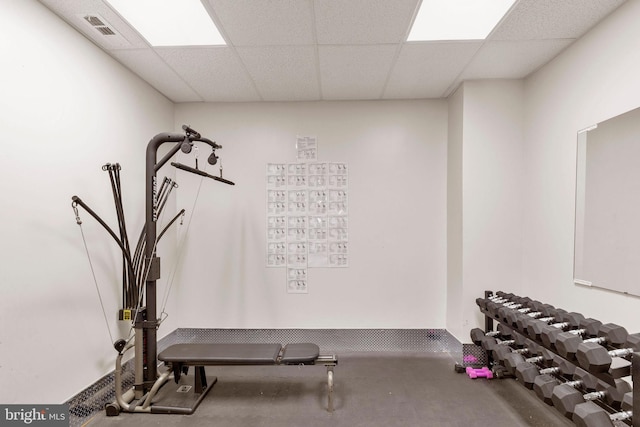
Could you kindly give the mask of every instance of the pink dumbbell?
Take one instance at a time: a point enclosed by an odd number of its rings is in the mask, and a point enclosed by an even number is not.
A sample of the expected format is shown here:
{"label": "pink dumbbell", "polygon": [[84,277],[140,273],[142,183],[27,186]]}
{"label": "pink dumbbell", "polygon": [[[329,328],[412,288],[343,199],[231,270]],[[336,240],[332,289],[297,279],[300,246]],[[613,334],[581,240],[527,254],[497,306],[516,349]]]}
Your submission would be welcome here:
{"label": "pink dumbbell", "polygon": [[478,378],[485,378],[489,379],[493,378],[493,374],[491,370],[489,368],[485,367],[479,369],[475,369],[471,367],[467,367],[466,372],[469,377],[473,379]]}

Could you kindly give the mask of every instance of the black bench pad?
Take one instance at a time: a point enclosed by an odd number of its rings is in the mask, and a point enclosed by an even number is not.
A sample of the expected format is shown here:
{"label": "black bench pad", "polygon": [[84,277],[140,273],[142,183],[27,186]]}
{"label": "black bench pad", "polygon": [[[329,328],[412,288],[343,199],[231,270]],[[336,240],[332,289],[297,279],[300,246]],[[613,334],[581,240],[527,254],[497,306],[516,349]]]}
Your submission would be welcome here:
{"label": "black bench pad", "polygon": [[319,348],[316,344],[310,343],[292,343],[286,345],[281,359],[281,363],[286,364],[293,364],[310,363],[316,360],[319,355]]}
{"label": "black bench pad", "polygon": [[158,359],[167,363],[196,366],[217,365],[262,365],[310,363],[317,359],[319,352],[318,345],[310,343],[296,343],[285,346],[280,360],[279,358],[282,348],[281,344],[258,344],[254,343],[240,344],[227,343],[215,344],[191,343],[193,344],[176,344],[169,347],[158,355]]}
{"label": "black bench pad", "polygon": [[180,363],[190,365],[246,365],[275,364],[282,347],[280,344],[226,344],[177,344],[169,347],[158,355],[159,360],[170,363]]}

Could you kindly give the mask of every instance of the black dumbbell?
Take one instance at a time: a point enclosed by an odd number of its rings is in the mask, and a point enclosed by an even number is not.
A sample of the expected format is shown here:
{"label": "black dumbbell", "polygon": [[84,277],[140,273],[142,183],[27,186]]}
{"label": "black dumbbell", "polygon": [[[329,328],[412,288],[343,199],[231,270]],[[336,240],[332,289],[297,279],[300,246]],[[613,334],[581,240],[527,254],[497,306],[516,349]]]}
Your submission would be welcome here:
{"label": "black dumbbell", "polygon": [[516,377],[527,389],[533,389],[534,384],[536,377],[547,374],[548,375],[560,375],[570,377],[572,377],[576,366],[562,359],[557,359],[554,363],[555,366],[541,369],[536,365],[529,363],[525,363],[519,364],[516,368]]}
{"label": "black dumbbell", "polygon": [[510,293],[506,293],[502,291],[498,291],[494,294],[489,296],[488,298],[489,300],[504,299],[509,299],[515,296],[514,294]]}
{"label": "black dumbbell", "polygon": [[504,346],[514,345],[516,341],[512,339],[508,340],[499,340],[490,336],[486,336],[480,339],[480,346],[491,355],[495,347]]}
{"label": "black dumbbell", "polygon": [[496,293],[488,297],[487,299],[493,301],[501,301],[499,300],[508,301],[513,301],[511,300],[522,298],[512,293],[506,293],[502,291],[497,291]]}
{"label": "black dumbbell", "polygon": [[601,400],[616,409],[620,408],[625,394],[631,391],[631,386],[628,382],[616,378],[614,386],[607,383],[597,382],[595,391],[585,394],[569,384],[562,384],[554,388],[552,395],[552,401],[555,408],[566,417],[571,419],[575,411],[576,406],[586,401]]}
{"label": "black dumbbell", "polygon": [[535,378],[534,382],[533,389],[536,394],[541,400],[549,405],[553,405],[553,393],[557,386],[564,384],[576,388],[581,388],[587,391],[595,391],[598,379],[580,368],[576,368],[572,377],[572,380],[562,383],[555,377],[547,374],[541,375]]}
{"label": "black dumbbell", "polygon": [[543,374],[537,376],[534,380],[533,389],[538,398],[548,405],[552,405],[551,397],[553,388],[561,383],[556,377],[548,374]]}
{"label": "black dumbbell", "polygon": [[[559,330],[574,329],[578,328],[580,325],[580,321],[585,319],[583,315],[579,313],[572,312],[570,313],[562,313],[551,319],[543,321],[539,319],[538,321],[530,322],[527,326],[527,332],[530,338],[536,341],[541,340],[541,335],[545,327],[550,326]],[[556,323],[549,323],[554,322]]]}
{"label": "black dumbbell", "polygon": [[501,365],[503,365],[504,358],[510,353],[527,354],[529,350],[528,348],[513,348],[509,346],[495,346],[492,350],[492,357],[493,361]]}
{"label": "black dumbbell", "polygon": [[521,309],[511,310],[504,315],[504,320],[507,325],[511,327],[517,328],[517,320],[522,316],[528,313],[534,313],[530,308]]}
{"label": "black dumbbell", "polygon": [[536,352],[537,348],[534,343],[531,342],[527,343],[528,340],[520,335],[515,333],[512,340],[499,341],[495,340],[493,342],[486,338],[483,341],[482,345],[490,356],[492,361],[497,364],[504,366],[505,364],[505,359],[512,357],[517,354],[521,357],[524,355],[528,355]]}
{"label": "black dumbbell", "polygon": [[506,369],[509,374],[515,376],[517,367],[523,363],[533,364],[538,363],[546,367],[550,366],[556,356],[549,350],[542,348],[537,348],[535,357],[525,358],[522,354],[512,353],[506,355],[503,362]]}
{"label": "black dumbbell", "polygon": [[626,411],[610,414],[600,407],[592,402],[584,402],[586,403],[581,403],[576,406],[572,419],[574,423],[577,427],[615,427],[614,421],[624,421],[632,418],[632,411]]}
{"label": "black dumbbell", "polygon": [[628,335],[623,348],[609,351],[604,347],[595,343],[584,342],[579,345],[576,353],[576,357],[581,367],[592,373],[603,373],[608,372],[614,357],[630,357],[633,352],[640,351],[640,333]]}
{"label": "black dumbbell", "polygon": [[513,358],[516,354],[521,356],[526,355],[535,355],[538,351],[539,346],[518,334],[514,334],[514,343],[508,346],[504,345],[494,345],[491,351],[493,360],[504,367],[506,358]]}
{"label": "black dumbbell", "polygon": [[[568,331],[566,333],[577,335],[588,338],[597,336],[599,330],[602,325],[600,321],[590,318],[582,319],[579,323],[579,328]],[[557,338],[561,333],[565,333],[564,330],[556,328],[552,326],[545,326],[540,335],[540,339],[547,348],[553,349],[557,349],[556,344]]]}
{"label": "black dumbbell", "polygon": [[496,315],[494,316],[498,321],[503,322],[508,324],[507,320],[510,313],[517,312],[525,312],[531,310],[527,308],[519,308],[522,306],[519,304],[515,305],[509,306],[508,305],[500,307],[496,312]]}
{"label": "black dumbbell", "polygon": [[492,331],[486,332],[479,328],[475,328],[470,331],[470,337],[473,343],[480,346],[482,340],[485,336],[494,337],[501,337],[508,340],[511,336],[512,330],[506,326],[502,324],[498,324],[496,331]]}
{"label": "black dumbbell", "polygon": [[599,382],[598,378],[581,368],[576,367],[574,374],[571,381],[564,382],[563,384],[589,392],[596,391]]}
{"label": "black dumbbell", "polygon": [[483,311],[484,311],[486,307],[486,304],[489,300],[485,298],[476,298],[476,303],[482,312]]}
{"label": "black dumbbell", "polygon": [[581,336],[569,333],[563,333],[558,335],[556,339],[556,349],[561,356],[569,360],[576,360],[576,353],[580,344],[584,342],[590,342],[598,344],[607,344],[615,347],[619,347],[625,343],[629,334],[624,327],[610,323],[599,326],[596,333],[596,337],[583,340]]}
{"label": "black dumbbell", "polygon": [[530,317],[546,317],[556,312],[562,310],[556,309],[550,305],[542,303],[538,301],[531,301],[528,297],[522,308],[512,308],[507,311],[503,311],[503,317],[509,326],[516,327],[516,322],[520,315],[526,314]]}
{"label": "black dumbbell", "polygon": [[486,302],[485,311],[492,317],[498,320],[504,319],[504,317],[508,311],[513,310],[520,309],[526,306],[530,300],[527,298],[514,297],[509,300],[494,300]]}
{"label": "black dumbbell", "polygon": [[517,313],[515,316],[515,322],[513,317],[509,318],[515,326],[516,329],[522,333],[528,335],[528,327],[538,320],[548,323],[553,321],[561,316],[565,312],[560,309],[556,309],[551,307],[539,307],[538,311],[534,311],[525,313]]}
{"label": "black dumbbell", "polygon": [[493,352],[495,355],[495,360],[507,368],[507,373],[515,376],[515,369],[518,364],[525,361],[528,357],[539,361],[540,353],[539,355],[540,346],[518,334],[514,334],[514,337],[520,337],[517,345],[516,343],[516,348],[510,347],[511,351],[500,348],[495,348]]}
{"label": "black dumbbell", "polygon": [[527,326],[533,319],[545,322],[547,324],[557,322],[561,322],[563,318],[567,313],[567,311],[559,308],[556,308],[548,304],[538,304],[528,311],[524,310],[522,311],[527,317],[519,316],[515,323],[520,328],[526,333]]}
{"label": "black dumbbell", "polygon": [[520,298],[515,295],[510,293],[506,293],[499,291],[497,293],[486,298],[480,298],[476,299],[476,302],[481,308],[486,309],[486,305],[490,302],[495,303],[510,303],[513,299]]}
{"label": "black dumbbell", "polygon": [[499,298],[493,298],[477,298],[476,303],[479,307],[482,312],[489,315],[493,316],[492,311],[500,307],[504,304],[511,304],[510,300]]}

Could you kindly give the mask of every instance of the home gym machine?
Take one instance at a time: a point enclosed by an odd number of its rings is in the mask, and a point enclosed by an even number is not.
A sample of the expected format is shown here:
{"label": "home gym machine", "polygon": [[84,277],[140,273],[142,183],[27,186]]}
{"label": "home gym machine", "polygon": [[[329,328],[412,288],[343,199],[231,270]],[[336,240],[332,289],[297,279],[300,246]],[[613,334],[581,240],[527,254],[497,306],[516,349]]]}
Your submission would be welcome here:
{"label": "home gym machine", "polygon": [[[175,344],[157,354],[157,330],[162,320],[157,317],[156,282],[160,277],[160,260],[156,252],[159,239],[184,211],[180,211],[158,235],[157,224],[169,193],[177,184],[166,178],[159,190],[156,174],[179,151],[189,155],[197,141],[210,145],[212,151],[207,161],[213,166],[218,160],[215,150],[223,148],[215,142],[203,137],[187,125],[182,125],[183,133],[160,133],[151,139],[146,148],[145,191],[145,224],[134,253],[130,249],[125,225],[120,188],[119,165],[104,165],[103,170],[109,170],[118,218],[120,237],[84,202],[77,196],[72,196],[72,204],[78,225],[82,224],[78,211],[79,205],[105,228],[123,252],[123,308],[120,312],[120,320],[131,320],[135,332],[126,339],[119,339],[113,344],[116,350],[115,389],[116,401],[106,405],[107,415],[114,416],[122,412],[173,414],[192,414],[216,381],[216,377],[207,378],[204,366],[217,365],[324,365],[327,369],[328,411],[333,412],[333,371],[337,363],[336,355],[320,355],[318,345],[310,343],[267,344],[187,343]],[[133,387],[123,393],[123,355],[133,347],[135,377]],[[236,185],[220,176],[215,176],[199,169],[196,157],[195,168],[180,163],[170,162],[173,167],[230,185]],[[194,386],[186,384],[184,376],[190,366],[194,367]],[[162,144],[174,144],[161,159],[157,160],[157,153]],[[167,385],[172,378],[178,384],[175,388]],[[158,360],[165,363],[158,374]]]}

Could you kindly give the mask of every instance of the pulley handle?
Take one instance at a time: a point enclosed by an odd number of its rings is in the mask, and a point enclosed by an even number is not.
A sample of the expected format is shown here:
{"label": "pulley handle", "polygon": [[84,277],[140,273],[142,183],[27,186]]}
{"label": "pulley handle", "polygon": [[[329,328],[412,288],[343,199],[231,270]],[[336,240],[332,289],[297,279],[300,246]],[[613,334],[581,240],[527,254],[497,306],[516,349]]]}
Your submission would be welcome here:
{"label": "pulley handle", "polygon": [[191,128],[189,125],[184,124],[183,126],[182,124],[182,128],[186,133],[187,135],[193,137],[197,139],[201,138],[201,137],[200,133]]}

